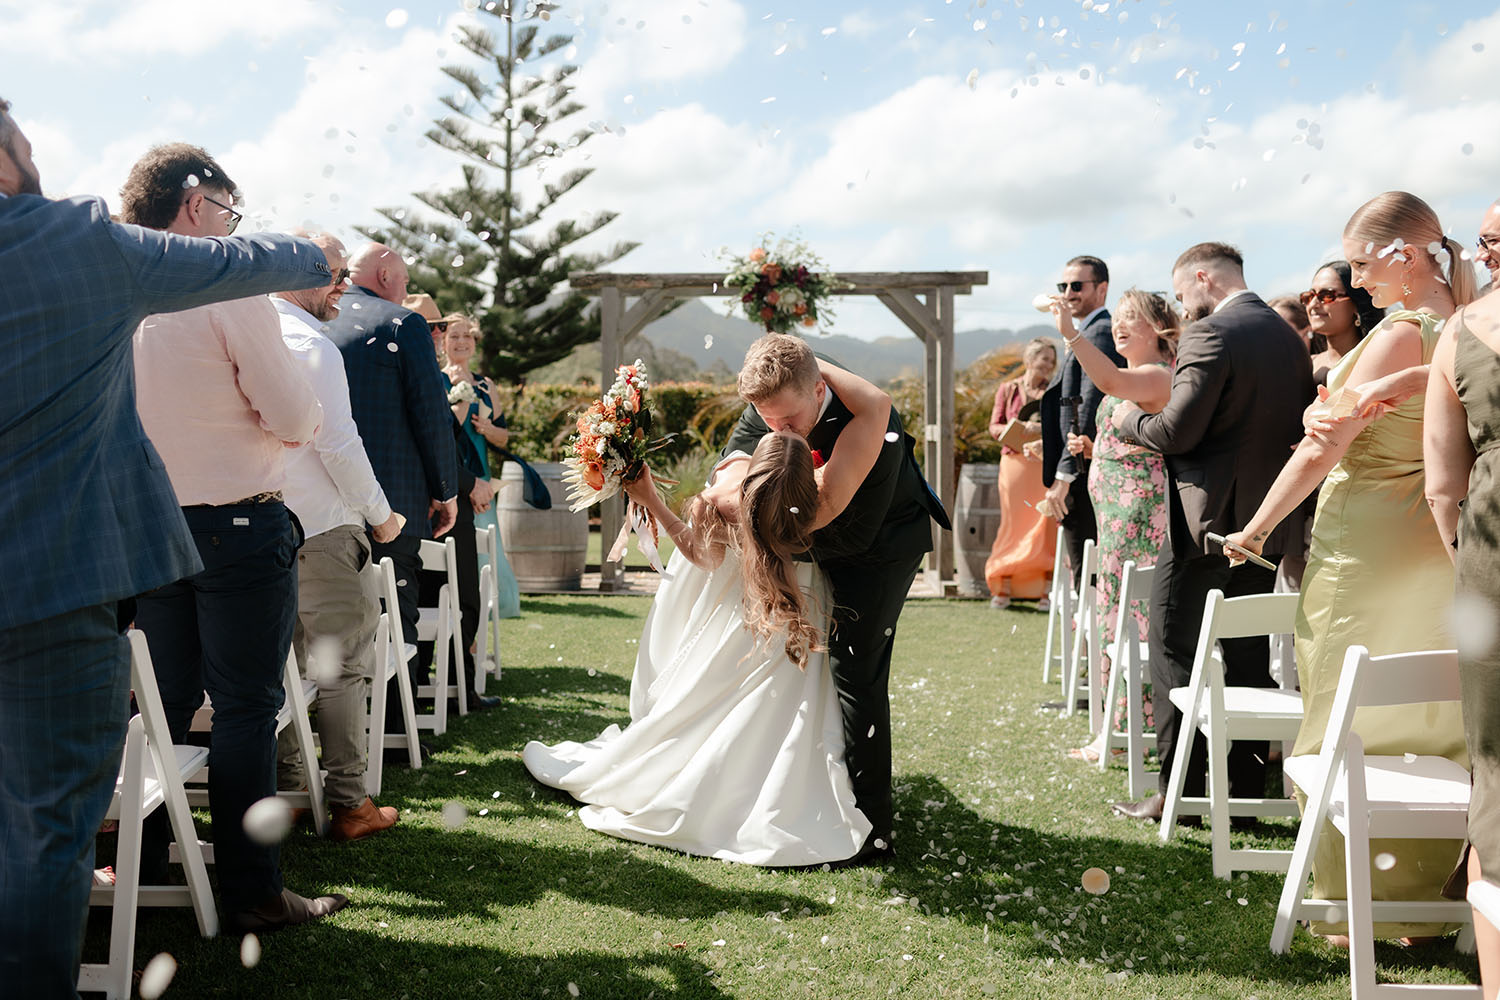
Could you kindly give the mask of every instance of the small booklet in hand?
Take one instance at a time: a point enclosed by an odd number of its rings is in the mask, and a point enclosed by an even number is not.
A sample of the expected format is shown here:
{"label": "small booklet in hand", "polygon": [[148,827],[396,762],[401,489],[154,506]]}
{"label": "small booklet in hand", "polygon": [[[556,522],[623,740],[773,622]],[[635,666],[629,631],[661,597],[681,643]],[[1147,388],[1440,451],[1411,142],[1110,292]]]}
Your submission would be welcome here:
{"label": "small booklet in hand", "polygon": [[1006,425],[998,439],[1001,445],[1020,451],[1025,443],[1041,438],[1040,434],[1030,429],[1023,420],[1012,420]]}

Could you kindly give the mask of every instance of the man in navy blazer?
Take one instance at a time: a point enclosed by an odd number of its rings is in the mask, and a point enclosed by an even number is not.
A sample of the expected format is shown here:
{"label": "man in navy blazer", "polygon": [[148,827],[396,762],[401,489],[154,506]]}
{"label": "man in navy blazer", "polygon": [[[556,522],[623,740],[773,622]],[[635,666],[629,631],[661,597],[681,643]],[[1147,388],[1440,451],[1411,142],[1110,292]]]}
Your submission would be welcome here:
{"label": "man in navy blazer", "polygon": [[401,304],[407,289],[407,267],[398,254],[382,244],[370,244],[354,255],[349,263],[352,285],[343,298],[339,315],[328,323],[326,334],[342,351],[348,381],[351,410],[373,468],[391,506],[407,520],[399,537],[388,543],[372,543],[372,559],[392,558],[398,580],[399,612],[406,640],[416,642],[421,539],[441,536],[453,527],[457,516],[458,470],[451,415],[426,320]]}
{"label": "man in navy blazer", "polygon": [[[1084,541],[1097,538],[1095,514],[1087,489],[1087,470],[1080,459],[1066,451],[1065,443],[1069,432],[1095,438],[1097,412],[1103,396],[1073,355],[1068,353],[1059,369],[1058,378],[1042,397],[1040,414],[1043,430],[1043,478],[1052,510],[1067,509],[1060,519],[1076,588],[1080,571]],[[1095,256],[1077,256],[1068,261],[1057,284],[1059,296],[1078,330],[1118,366],[1125,366],[1113,343],[1111,315],[1105,307],[1109,278],[1106,263]]]}
{"label": "man in navy blazer", "polygon": [[105,814],[120,764],[128,703],[130,651],[122,633],[133,617],[133,596],[197,572],[202,567],[161,460],[141,427],[136,408],[131,335],[147,315],[291,288],[328,284],[331,275],[322,252],[306,241],[262,234],[251,238],[190,238],[113,223],[104,202],[96,198],[44,199],[29,144],[0,100],[0,514],[0,812],[0,984],[19,997],[74,997],[92,871],[94,838]]}

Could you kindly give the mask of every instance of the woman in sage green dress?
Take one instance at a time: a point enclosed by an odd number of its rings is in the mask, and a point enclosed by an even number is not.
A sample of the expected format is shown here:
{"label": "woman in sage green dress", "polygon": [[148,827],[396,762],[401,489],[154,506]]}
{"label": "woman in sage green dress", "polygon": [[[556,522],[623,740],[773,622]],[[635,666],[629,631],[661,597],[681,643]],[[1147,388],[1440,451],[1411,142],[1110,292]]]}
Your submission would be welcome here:
{"label": "woman in sage green dress", "polygon": [[[1294,750],[1296,755],[1319,752],[1347,647],[1360,643],[1376,655],[1452,647],[1447,627],[1453,592],[1453,569],[1427,509],[1422,453],[1422,415],[1427,373],[1444,319],[1474,295],[1474,275],[1426,202],[1405,192],[1387,192],[1358,208],[1344,229],[1343,246],[1356,286],[1368,290],[1376,307],[1397,307],[1331,369],[1323,399],[1342,390],[1354,395],[1376,380],[1405,379],[1412,388],[1396,406],[1371,406],[1334,420],[1328,402],[1309,407],[1309,430],[1248,525],[1228,538],[1257,553],[1274,527],[1322,481],[1296,625],[1296,652],[1305,715]],[[1467,766],[1461,719],[1456,705],[1361,709],[1354,724],[1369,754],[1413,752],[1445,756]],[[1437,899],[1461,847],[1457,842],[1378,840],[1371,843],[1371,856],[1389,855],[1395,865],[1371,872],[1374,899]],[[1329,825],[1322,831],[1314,857],[1314,895],[1333,900],[1346,896],[1342,837]],[[1447,932],[1450,925],[1375,923],[1376,937],[1409,939]],[[1313,922],[1312,930],[1345,944],[1346,925]]]}

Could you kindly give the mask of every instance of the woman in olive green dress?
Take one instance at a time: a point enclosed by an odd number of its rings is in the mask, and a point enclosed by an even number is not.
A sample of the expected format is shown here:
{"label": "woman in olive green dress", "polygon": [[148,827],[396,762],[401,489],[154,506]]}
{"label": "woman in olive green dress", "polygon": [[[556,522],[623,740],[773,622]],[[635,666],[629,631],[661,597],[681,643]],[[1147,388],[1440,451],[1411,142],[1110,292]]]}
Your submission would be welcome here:
{"label": "woman in olive green dress", "polygon": [[[1356,286],[1368,290],[1377,308],[1396,307],[1329,372],[1328,391],[1339,392],[1392,376],[1420,380],[1423,386],[1398,405],[1331,420],[1326,406],[1309,408],[1314,430],[1301,442],[1248,525],[1229,539],[1257,552],[1272,529],[1322,481],[1296,627],[1296,653],[1305,714],[1294,753],[1319,752],[1347,647],[1361,643],[1375,655],[1452,647],[1447,627],[1453,592],[1453,569],[1426,506],[1422,457],[1422,415],[1426,373],[1444,320],[1474,296],[1474,275],[1426,202],[1405,192],[1387,192],[1360,207],[1345,226],[1342,243]],[[1433,704],[1414,711],[1411,706],[1360,710],[1354,725],[1370,754],[1416,752],[1445,756],[1468,765],[1457,706]],[[1461,845],[1447,841],[1372,841],[1372,856],[1389,855],[1395,865],[1371,872],[1374,899],[1437,899]],[[1337,900],[1346,894],[1342,839],[1330,825],[1321,833],[1313,863],[1315,896]],[[1446,932],[1447,925],[1376,923],[1377,938],[1410,938]],[[1345,925],[1313,922],[1313,931],[1343,940]]]}

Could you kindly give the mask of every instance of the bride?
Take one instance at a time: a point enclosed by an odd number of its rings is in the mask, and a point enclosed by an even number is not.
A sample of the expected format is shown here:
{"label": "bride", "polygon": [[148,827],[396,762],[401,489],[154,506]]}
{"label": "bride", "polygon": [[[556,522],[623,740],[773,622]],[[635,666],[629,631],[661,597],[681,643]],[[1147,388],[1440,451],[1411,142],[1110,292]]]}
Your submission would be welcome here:
{"label": "bride", "polygon": [[676,544],[644,627],[632,682],[629,727],[611,726],[590,742],[527,743],[522,759],[533,776],[585,803],[579,818],[592,830],[698,855],[762,866],[814,865],[853,858],[872,829],[857,807],[845,762],[841,719],[825,656],[830,591],[812,562],[796,560],[811,546],[812,535],[842,511],[880,454],[891,406],[889,397],[865,380],[820,361],[820,370],[829,386],[854,414],[822,468],[803,438],[788,432],[766,434],[752,455],[732,454],[717,465],[707,487],[687,504],[684,524],[663,503],[647,470],[626,492],[653,513]]}

